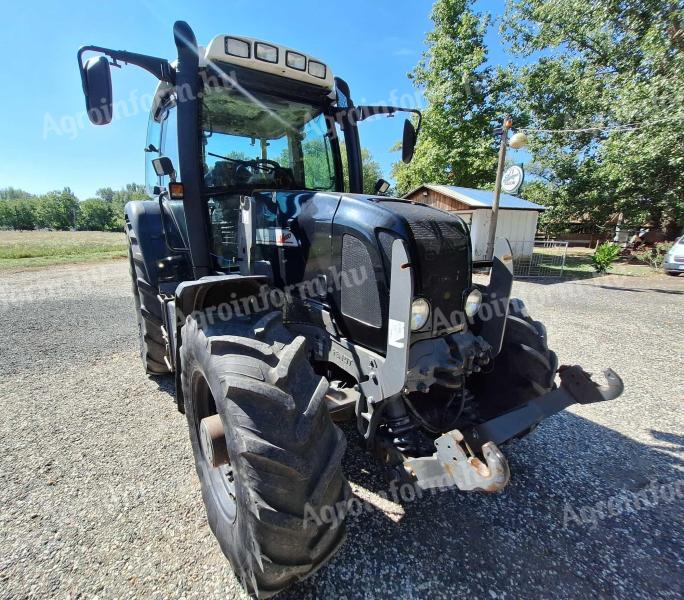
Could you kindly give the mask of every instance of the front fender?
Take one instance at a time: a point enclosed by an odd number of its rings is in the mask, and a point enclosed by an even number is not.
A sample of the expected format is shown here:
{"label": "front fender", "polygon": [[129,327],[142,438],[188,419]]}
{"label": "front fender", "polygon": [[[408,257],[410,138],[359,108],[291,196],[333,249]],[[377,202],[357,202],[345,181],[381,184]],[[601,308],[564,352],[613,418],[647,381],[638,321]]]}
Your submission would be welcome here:
{"label": "front fender", "polygon": [[164,240],[159,203],[151,200],[133,201],[127,203],[124,208],[124,216],[127,227],[128,236],[134,236],[139,250],[142,255],[148,283],[158,289],[159,276],[157,262],[168,255]]}
{"label": "front fender", "polygon": [[264,287],[268,285],[268,278],[264,276],[230,274],[232,275],[209,276],[192,281],[183,282],[176,288],[175,301],[172,306],[174,314],[169,318],[169,322],[176,322],[175,333],[171,342],[171,353],[174,357],[176,385],[176,399],[179,411],[184,413],[184,401],[182,395],[180,354],[179,350],[182,343],[182,328],[189,316],[194,316],[199,320],[205,319],[210,323],[211,319],[220,318],[221,311],[207,309],[218,309],[222,304],[227,303],[232,307],[236,301],[239,305],[242,299],[250,297],[258,298]]}
{"label": "front fender", "polygon": [[501,350],[505,329],[514,276],[513,269],[513,256],[509,242],[505,239],[497,239],[494,250],[489,284],[483,290],[483,304],[476,317],[473,329],[492,347],[492,358],[499,354]]}

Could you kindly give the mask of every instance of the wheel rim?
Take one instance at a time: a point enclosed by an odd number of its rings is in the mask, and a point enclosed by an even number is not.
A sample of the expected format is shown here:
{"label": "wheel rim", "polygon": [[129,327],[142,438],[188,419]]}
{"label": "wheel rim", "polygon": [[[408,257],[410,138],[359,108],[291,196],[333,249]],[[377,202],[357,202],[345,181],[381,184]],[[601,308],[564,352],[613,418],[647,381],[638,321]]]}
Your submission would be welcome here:
{"label": "wheel rim", "polygon": [[[237,516],[237,505],[236,501],[237,487],[235,479],[235,471],[231,462],[215,467],[207,458],[202,450],[200,444],[199,457],[205,476],[205,480],[217,506],[228,521],[234,522]],[[206,381],[200,374],[195,381],[193,397],[195,398],[194,417],[195,433],[200,438],[200,426],[202,419],[217,414],[216,404]]]}

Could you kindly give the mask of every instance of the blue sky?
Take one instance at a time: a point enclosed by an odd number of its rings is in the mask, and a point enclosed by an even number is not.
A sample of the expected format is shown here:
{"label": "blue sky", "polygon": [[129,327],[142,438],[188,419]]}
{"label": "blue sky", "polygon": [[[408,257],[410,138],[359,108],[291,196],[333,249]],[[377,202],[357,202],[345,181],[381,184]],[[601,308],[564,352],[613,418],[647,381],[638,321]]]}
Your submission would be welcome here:
{"label": "blue sky", "polygon": [[[0,147],[0,188],[14,186],[36,194],[68,186],[82,199],[93,195],[97,188],[144,181],[143,151],[147,119],[143,111],[118,120],[103,128],[75,122],[84,116],[84,104],[76,62],[76,51],[80,45],[93,44],[171,58],[175,55],[171,26],[176,19],[188,20],[202,45],[219,33],[241,34],[284,44],[320,58],[349,83],[356,102],[416,102],[416,92],[406,75],[419,59],[430,24],[429,15],[432,3],[426,0],[352,0],[342,3],[295,0],[282,1],[224,0],[217,3],[139,0],[59,2],[26,0],[6,3],[3,9],[3,34],[0,46],[5,62],[3,92],[0,98],[0,117],[4,139]],[[400,138],[401,119],[366,124],[362,142],[380,162],[386,175],[399,153],[389,153],[389,147]],[[112,70],[115,101],[153,92],[156,83],[153,77],[134,67]],[[507,62],[495,29],[488,36],[491,63]],[[502,0],[481,0],[477,8],[497,14],[502,10]]]}

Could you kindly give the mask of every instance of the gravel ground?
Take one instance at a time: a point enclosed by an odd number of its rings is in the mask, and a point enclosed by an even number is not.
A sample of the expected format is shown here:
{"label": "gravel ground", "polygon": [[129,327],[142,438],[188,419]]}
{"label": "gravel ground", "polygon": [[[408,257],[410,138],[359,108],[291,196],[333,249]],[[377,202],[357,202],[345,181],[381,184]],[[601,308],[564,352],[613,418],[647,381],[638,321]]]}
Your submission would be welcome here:
{"label": "gravel ground", "polygon": [[[312,578],[283,593],[281,598],[546,598],[555,597],[680,598],[684,584],[682,529],[683,514],[684,378],[681,363],[684,345],[684,279],[609,277],[555,284],[516,283],[516,294],[525,299],[534,317],[547,323],[551,345],[564,363],[579,363],[592,370],[611,365],[626,380],[625,396],[611,403],[575,407],[546,421],[531,437],[503,448],[512,468],[512,483],[501,493],[493,495],[444,492],[413,502],[383,500],[385,484],[371,461],[351,439],[344,466],[357,496],[376,508],[349,519],[349,539],[335,558]],[[65,267],[6,276],[0,285],[0,312],[4,333],[0,349],[0,598],[46,597],[245,597],[207,527],[183,416],[175,411],[170,380],[146,378],[140,367],[126,264],[116,262],[97,266]],[[605,502],[645,490],[647,502],[612,504],[614,511],[595,512]]]}

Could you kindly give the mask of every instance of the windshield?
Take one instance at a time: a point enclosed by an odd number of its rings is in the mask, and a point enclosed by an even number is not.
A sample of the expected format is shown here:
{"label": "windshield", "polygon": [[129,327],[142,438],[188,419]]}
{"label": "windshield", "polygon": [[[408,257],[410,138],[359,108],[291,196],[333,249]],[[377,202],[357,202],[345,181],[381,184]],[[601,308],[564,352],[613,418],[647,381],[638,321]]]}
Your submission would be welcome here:
{"label": "windshield", "polygon": [[256,189],[287,189],[336,190],[337,184],[334,156],[326,120],[321,107],[260,93],[251,94],[247,97],[235,89],[220,87],[207,87],[203,96],[202,109],[204,179],[206,188],[218,190],[250,191]]}

